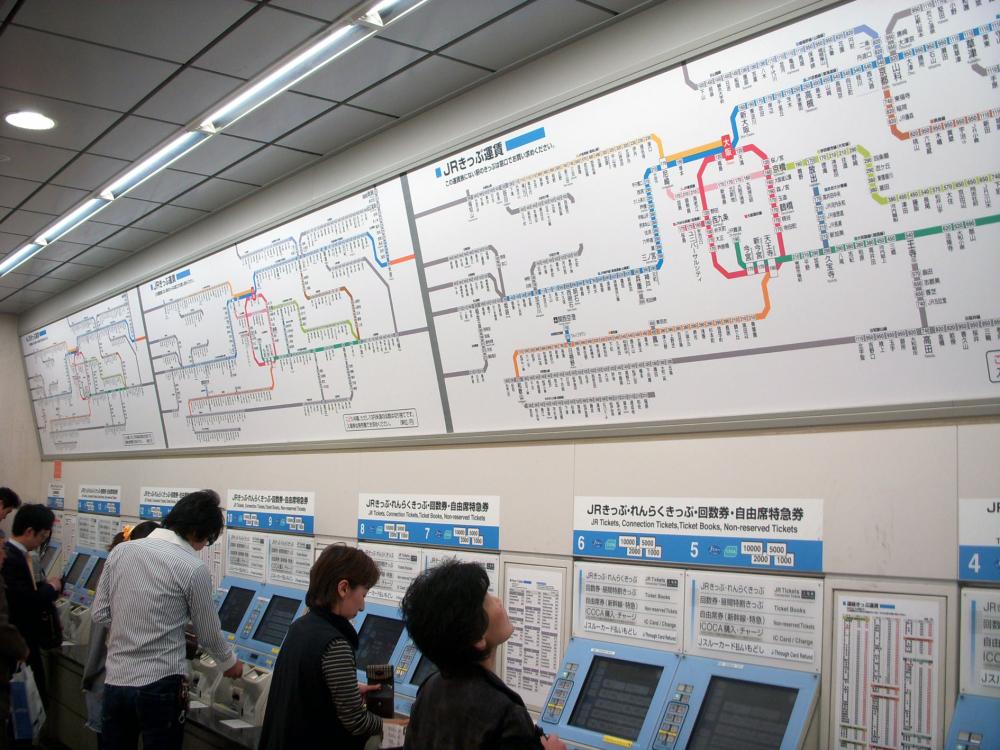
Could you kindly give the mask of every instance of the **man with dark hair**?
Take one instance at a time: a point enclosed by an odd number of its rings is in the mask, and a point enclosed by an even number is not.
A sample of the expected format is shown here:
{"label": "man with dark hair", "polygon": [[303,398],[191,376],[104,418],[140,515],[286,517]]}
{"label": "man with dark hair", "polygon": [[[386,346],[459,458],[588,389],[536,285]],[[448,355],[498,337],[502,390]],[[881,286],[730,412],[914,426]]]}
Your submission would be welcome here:
{"label": "man with dark hair", "polygon": [[[8,748],[8,723],[10,711],[9,696],[9,682],[16,665],[27,660],[29,652],[26,642],[16,627],[9,622],[5,583],[0,575],[0,749]],[[0,530],[0,569],[3,565],[6,557],[5,534]]]}
{"label": "man with dark hair", "polygon": [[441,670],[423,682],[413,706],[405,741],[405,750],[435,750],[439,748],[460,748],[468,750],[567,750],[557,735],[545,736],[536,728],[521,698],[495,674],[496,648],[513,634],[513,627],[500,599],[489,593],[489,578],[480,564],[449,560],[423,573],[410,584],[401,604],[404,622],[409,634],[425,658],[429,658]]}
{"label": "man with dark hair", "polygon": [[141,734],[145,750],[181,750],[186,707],[186,622],[192,621],[201,645],[223,666],[225,677],[238,678],[244,671],[223,634],[213,601],[211,573],[196,553],[217,539],[225,524],[218,494],[210,490],[202,490],[183,497],[164,519],[162,527],[143,539],[117,546],[109,555],[93,604],[93,622],[109,626],[103,713],[102,750],[135,749]]}
{"label": "man with dark hair", "polygon": [[47,703],[46,681],[39,639],[42,629],[41,620],[43,613],[58,598],[62,585],[58,577],[37,582],[32,568],[31,553],[47,541],[51,533],[55,519],[53,511],[40,504],[25,504],[19,508],[13,522],[11,536],[5,543],[6,558],[2,570],[10,621],[18,630],[24,639],[30,652],[27,662],[31,668],[43,702]]}
{"label": "man with dark hair", "polygon": [[21,504],[20,498],[15,491],[7,487],[0,487],[0,522],[2,522],[12,510],[19,508]]}

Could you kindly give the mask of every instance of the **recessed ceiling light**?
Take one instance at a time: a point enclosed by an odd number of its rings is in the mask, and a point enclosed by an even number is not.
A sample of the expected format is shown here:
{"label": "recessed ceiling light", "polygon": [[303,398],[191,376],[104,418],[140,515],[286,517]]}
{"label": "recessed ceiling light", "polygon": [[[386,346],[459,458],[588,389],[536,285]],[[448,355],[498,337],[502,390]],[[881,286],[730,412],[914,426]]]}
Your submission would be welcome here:
{"label": "recessed ceiling light", "polygon": [[53,128],[56,125],[54,120],[40,113],[31,111],[20,111],[7,114],[4,119],[9,124],[15,127],[33,130],[45,130]]}

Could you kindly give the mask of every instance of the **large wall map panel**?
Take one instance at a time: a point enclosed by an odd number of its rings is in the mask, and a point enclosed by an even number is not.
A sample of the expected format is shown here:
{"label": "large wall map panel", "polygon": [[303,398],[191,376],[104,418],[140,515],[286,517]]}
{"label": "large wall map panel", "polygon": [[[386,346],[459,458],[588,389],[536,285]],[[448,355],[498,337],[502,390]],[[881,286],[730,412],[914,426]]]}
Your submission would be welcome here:
{"label": "large wall map panel", "polygon": [[142,286],[141,296],[169,447],[256,444],[444,432],[444,423],[412,243],[398,179],[288,223]]}
{"label": "large wall map panel", "polygon": [[1000,298],[994,282],[1000,271],[1000,98],[997,94],[1000,35],[997,2],[928,2],[918,6],[874,1],[849,4],[724,50],[477,145],[410,174],[409,181],[454,426],[456,432],[706,418],[1000,397]]}

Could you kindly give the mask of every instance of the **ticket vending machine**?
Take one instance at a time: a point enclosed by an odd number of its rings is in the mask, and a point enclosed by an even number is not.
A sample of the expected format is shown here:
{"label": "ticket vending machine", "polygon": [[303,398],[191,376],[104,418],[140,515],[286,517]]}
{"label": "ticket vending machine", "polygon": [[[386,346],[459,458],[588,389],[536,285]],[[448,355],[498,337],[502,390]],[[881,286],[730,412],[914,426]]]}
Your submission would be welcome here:
{"label": "ticket vending machine", "polygon": [[1000,589],[967,588],[962,591],[960,650],[960,690],[945,746],[946,750],[985,750],[989,748],[1000,748]]}
{"label": "ticket vending machine", "polygon": [[[214,595],[219,617],[221,629],[229,641],[235,645],[236,635],[250,607],[260,593],[261,583],[226,577]],[[189,692],[193,705],[198,708],[207,706],[212,701],[212,696],[223,671],[215,658],[207,653],[202,653],[192,661]]]}
{"label": "ticket vending machine", "polygon": [[64,630],[64,640],[82,646],[89,643],[92,620],[92,614],[91,610],[99,581],[103,572],[107,558],[107,553],[102,551],[94,551],[90,562],[78,580],[78,584],[70,597],[71,603],[69,614],[69,627]]}
{"label": "ticket vending machine", "polygon": [[64,579],[63,593],[55,603],[55,609],[59,616],[62,628],[64,633],[70,628],[70,614],[73,595],[77,593],[77,587],[82,584],[80,580],[96,552],[91,550],[77,549],[71,558]]}
{"label": "ticket vending machine", "polygon": [[405,631],[399,610],[383,604],[373,603],[366,603],[365,611],[358,613],[353,623],[358,632],[358,646],[356,654],[357,673],[359,681],[366,682],[366,667],[373,664],[398,664],[403,648],[409,639]]}
{"label": "ticket vending machine", "polygon": [[419,687],[432,675],[439,670],[429,658],[422,654],[411,639],[407,638],[404,647],[396,664],[395,675],[395,709],[398,714],[409,716]]}
{"label": "ticket vending machine", "polygon": [[305,591],[267,584],[263,586],[243,618],[235,639],[237,657],[244,662],[243,676],[236,679],[220,677],[212,693],[211,708],[218,719],[242,719],[248,726],[259,726],[263,720],[272,670],[289,627],[305,608]]}
{"label": "ticket vending machine", "polygon": [[663,708],[668,702],[668,691],[679,661],[677,654],[654,649],[574,637],[568,646],[563,663],[542,711],[540,725],[546,733],[557,733],[568,747],[580,750],[614,750],[622,747],[651,748],[656,740]]}
{"label": "ticket vending machine", "polygon": [[44,578],[51,577],[56,569],[60,558],[61,546],[61,542],[50,540],[40,558],[40,567]]}

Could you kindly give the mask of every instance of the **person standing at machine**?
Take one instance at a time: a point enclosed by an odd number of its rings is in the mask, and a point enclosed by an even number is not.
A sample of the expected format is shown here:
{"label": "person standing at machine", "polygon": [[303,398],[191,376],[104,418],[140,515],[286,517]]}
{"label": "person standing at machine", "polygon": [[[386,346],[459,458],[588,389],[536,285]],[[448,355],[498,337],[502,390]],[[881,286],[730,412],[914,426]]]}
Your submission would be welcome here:
{"label": "person standing at machine", "polygon": [[7,487],[0,487],[0,523],[14,510],[20,507],[21,501],[18,494],[13,490]]}
{"label": "person standing at machine", "polygon": [[[84,693],[87,716],[86,727],[98,734],[98,746],[101,746],[102,719],[108,628],[103,624],[92,624],[91,633],[87,659],[83,669],[82,686]],[[115,536],[109,548],[109,552],[125,541],[134,541],[145,538],[156,529],[160,528],[159,524],[153,521],[144,521],[133,527],[127,526]]]}
{"label": "person standing at machine", "polygon": [[309,611],[290,626],[274,668],[258,750],[296,750],[321,744],[338,750],[363,749],[370,738],[382,734],[383,720],[367,710],[362,695],[379,685],[359,685],[356,676],[356,654],[358,635],[350,620],[363,610],[368,590],[377,583],[380,574],[374,561],[364,551],[339,544],[326,547],[312,568],[306,602]]}
{"label": "person standing at machine", "polygon": [[10,621],[22,635],[30,651],[27,662],[33,672],[36,684],[43,703],[47,705],[48,697],[40,641],[44,611],[52,606],[60,594],[63,583],[57,578],[37,582],[32,567],[30,553],[46,542],[51,534],[55,519],[53,511],[40,504],[25,504],[20,507],[14,519],[11,537],[5,542],[6,560],[2,569]]}
{"label": "person standing at machine", "polygon": [[[18,664],[26,661],[29,653],[27,644],[16,627],[9,623],[5,586],[2,576],[0,576],[0,750],[4,750],[9,747],[8,736],[8,725],[10,710],[10,679]],[[0,570],[6,559],[5,534],[0,530]]]}
{"label": "person standing at machine", "polygon": [[203,646],[223,666],[225,677],[236,678],[242,675],[243,665],[236,658],[222,631],[213,601],[211,573],[196,553],[216,540],[225,525],[218,494],[211,490],[202,490],[182,497],[166,516],[161,529],[154,530],[147,538],[117,546],[109,555],[93,604],[93,622],[109,627],[102,723],[102,750],[136,749],[141,734],[144,750],[181,750],[187,705],[185,626],[191,620]]}
{"label": "person standing at machine", "polygon": [[436,750],[440,748],[460,748],[468,750],[568,750],[557,735],[545,736],[532,720],[520,696],[506,685],[495,673],[496,648],[513,634],[513,626],[500,599],[489,593],[489,578],[480,564],[450,560],[424,572],[411,583],[401,603],[404,623],[409,634],[424,656],[438,666],[439,672],[430,676],[420,688],[412,709],[404,746],[406,750]]}

